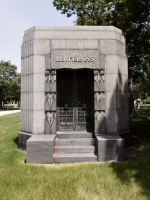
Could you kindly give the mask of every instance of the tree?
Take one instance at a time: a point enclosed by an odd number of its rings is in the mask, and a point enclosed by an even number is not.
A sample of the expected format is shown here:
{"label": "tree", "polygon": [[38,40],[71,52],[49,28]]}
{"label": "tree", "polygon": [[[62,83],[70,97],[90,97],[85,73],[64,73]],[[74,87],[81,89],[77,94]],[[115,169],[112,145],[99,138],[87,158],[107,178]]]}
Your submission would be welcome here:
{"label": "tree", "polygon": [[112,25],[122,30],[126,38],[127,49],[127,53],[129,62],[129,74],[134,80],[141,74],[141,70],[145,71],[146,74],[149,67],[150,59],[149,53],[150,51],[150,5],[149,0],[91,0],[54,0],[53,3],[57,10],[61,10],[61,14],[67,14],[67,18],[75,14],[77,15],[76,25]]}
{"label": "tree", "polygon": [[133,86],[132,87],[133,99],[137,99],[139,98],[144,100],[145,99],[148,97],[148,90],[147,83],[144,79],[143,81],[143,78],[139,76],[136,81],[135,81]]}
{"label": "tree", "polygon": [[[150,66],[150,4],[149,0],[89,0],[53,0],[53,4],[57,10],[61,10],[61,14],[67,14],[67,18],[73,15],[77,15],[76,25],[112,25],[122,30],[124,35],[126,39],[126,47],[128,59],[129,75],[129,89],[130,93],[129,108],[130,106],[129,112],[131,113],[133,110],[133,98],[131,88],[132,88],[131,84],[135,82],[140,75],[143,80],[147,80],[148,84],[150,81],[149,71],[148,70]],[[149,92],[150,90],[150,83],[149,85]]]}
{"label": "tree", "polygon": [[6,61],[6,62],[2,60],[1,62],[0,60],[0,108],[2,105],[2,101],[7,100],[20,100],[20,76],[21,75],[17,74],[17,68],[16,66],[11,64],[10,61]]}
{"label": "tree", "polygon": [[134,83],[132,89],[134,99],[140,98],[144,100],[145,99],[149,96],[150,98],[150,68],[147,68],[145,73],[145,70],[142,70],[138,77],[134,80]]}
{"label": "tree", "polygon": [[21,91],[21,74],[19,73],[18,72],[16,78],[12,80],[11,88],[12,94],[12,100],[19,101],[20,101],[20,99],[21,93],[20,95]]}

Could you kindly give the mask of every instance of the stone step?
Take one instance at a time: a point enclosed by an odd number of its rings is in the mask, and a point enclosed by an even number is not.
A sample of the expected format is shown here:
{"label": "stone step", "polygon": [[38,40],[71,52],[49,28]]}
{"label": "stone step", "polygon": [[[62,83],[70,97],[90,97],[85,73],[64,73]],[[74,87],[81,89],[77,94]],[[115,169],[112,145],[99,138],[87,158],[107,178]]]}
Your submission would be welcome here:
{"label": "stone step", "polygon": [[63,139],[57,138],[55,141],[55,146],[60,146],[75,145],[94,145],[95,143],[95,139],[91,138],[69,138]]}
{"label": "stone step", "polygon": [[80,154],[77,153],[73,154],[54,154],[53,158],[53,162],[56,163],[68,163],[83,162],[97,162],[97,156],[93,153],[84,153]]}
{"label": "stone step", "polygon": [[60,154],[62,153],[66,153],[70,154],[75,153],[93,153],[95,152],[95,148],[94,145],[86,145],[82,146],[80,145],[76,145],[74,146],[55,146],[54,149],[54,153],[60,153]]}
{"label": "stone step", "polygon": [[85,131],[80,131],[74,132],[76,131],[71,131],[67,132],[66,130],[66,132],[62,131],[57,131],[56,134],[56,138],[92,138],[93,134]]}

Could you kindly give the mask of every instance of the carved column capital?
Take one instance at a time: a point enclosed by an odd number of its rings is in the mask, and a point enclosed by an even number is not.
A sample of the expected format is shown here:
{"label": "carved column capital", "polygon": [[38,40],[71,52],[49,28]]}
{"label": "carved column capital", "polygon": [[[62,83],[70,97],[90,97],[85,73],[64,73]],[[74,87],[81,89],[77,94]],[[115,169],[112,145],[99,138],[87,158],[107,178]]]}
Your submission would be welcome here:
{"label": "carved column capital", "polygon": [[56,70],[46,70],[46,73],[45,74],[47,78],[46,81],[49,86],[50,90],[51,90],[52,87],[56,80]]}

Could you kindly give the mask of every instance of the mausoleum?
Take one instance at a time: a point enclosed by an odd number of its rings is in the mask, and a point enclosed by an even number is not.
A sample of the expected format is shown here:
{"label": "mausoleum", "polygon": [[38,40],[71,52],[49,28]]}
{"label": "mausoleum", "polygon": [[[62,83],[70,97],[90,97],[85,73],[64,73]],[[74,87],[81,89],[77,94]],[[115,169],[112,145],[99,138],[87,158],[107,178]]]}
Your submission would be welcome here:
{"label": "mausoleum", "polygon": [[109,160],[124,161],[124,142],[122,135],[129,131],[128,112],[128,71],[127,58],[125,50],[125,40],[121,30],[111,26],[89,26],[55,27],[36,26],[25,31],[23,39],[21,57],[22,61],[21,74],[21,130],[19,133],[19,148],[25,150],[27,155],[26,160],[27,163],[51,163],[109,161]]}

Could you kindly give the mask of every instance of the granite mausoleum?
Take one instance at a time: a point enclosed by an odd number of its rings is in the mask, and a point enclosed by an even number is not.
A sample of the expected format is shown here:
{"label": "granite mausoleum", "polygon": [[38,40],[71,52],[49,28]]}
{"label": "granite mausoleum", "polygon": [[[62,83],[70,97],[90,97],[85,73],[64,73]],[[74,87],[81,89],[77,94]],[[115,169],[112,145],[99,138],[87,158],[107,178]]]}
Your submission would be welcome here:
{"label": "granite mausoleum", "polygon": [[127,57],[125,51],[125,40],[120,29],[109,26],[88,26],[58,27],[46,27],[36,26],[25,31],[22,47],[21,96],[21,130],[19,133],[19,148],[27,151],[26,163],[53,163],[107,161],[111,160],[124,161],[124,141],[121,136],[129,131],[128,112],[128,74]]}

